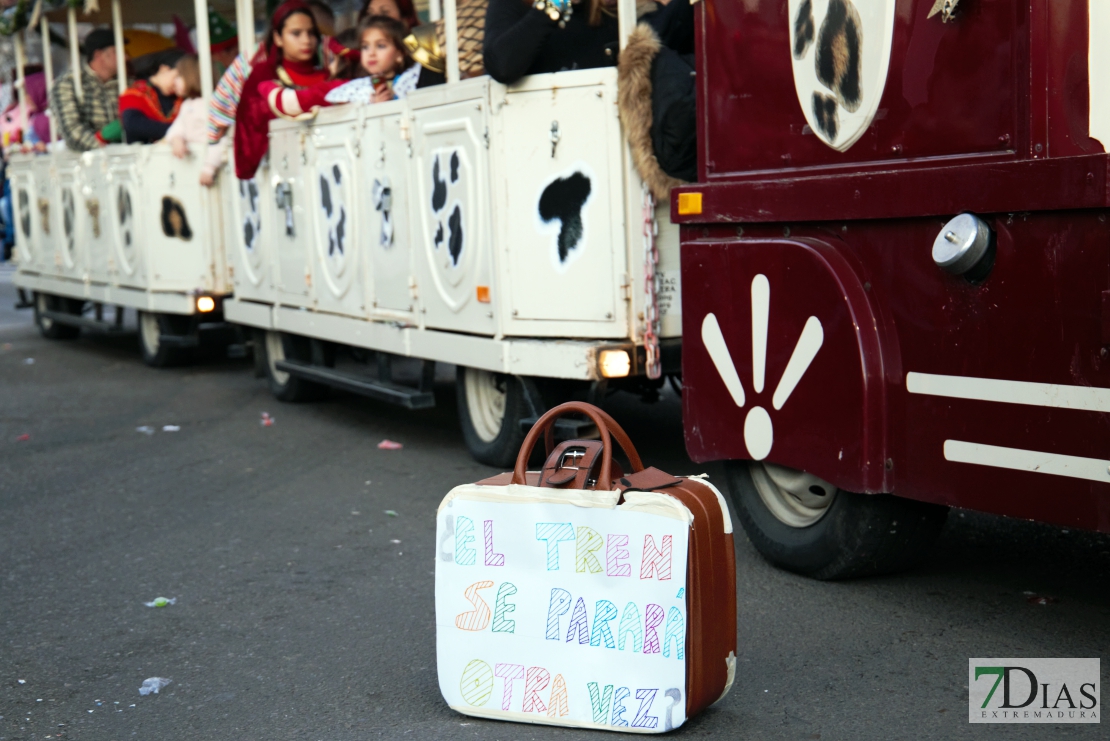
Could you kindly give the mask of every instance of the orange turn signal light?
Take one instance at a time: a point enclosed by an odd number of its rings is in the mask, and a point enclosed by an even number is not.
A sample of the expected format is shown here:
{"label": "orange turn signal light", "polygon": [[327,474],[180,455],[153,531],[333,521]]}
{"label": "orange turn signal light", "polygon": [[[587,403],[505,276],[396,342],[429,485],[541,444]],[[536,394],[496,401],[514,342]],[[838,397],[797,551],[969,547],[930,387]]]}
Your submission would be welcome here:
{"label": "orange turn signal light", "polygon": [[476,287],[477,301],[481,303],[489,303],[491,302],[489,286],[484,286],[480,285]]}
{"label": "orange turn signal light", "polygon": [[683,192],[678,195],[678,202],[677,207],[679,215],[700,215],[702,212],[702,193],[698,192]]}

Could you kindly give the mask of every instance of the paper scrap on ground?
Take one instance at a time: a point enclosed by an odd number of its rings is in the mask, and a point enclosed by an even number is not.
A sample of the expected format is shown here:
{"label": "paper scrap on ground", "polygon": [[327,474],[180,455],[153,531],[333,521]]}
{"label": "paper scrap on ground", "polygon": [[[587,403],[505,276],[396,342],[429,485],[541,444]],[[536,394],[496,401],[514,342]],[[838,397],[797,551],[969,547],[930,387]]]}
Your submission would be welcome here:
{"label": "paper scrap on ground", "polygon": [[385,439],[377,444],[378,449],[385,450],[399,450],[403,448],[403,444],[387,439]]}
{"label": "paper scrap on ground", "polygon": [[28,365],[32,365],[36,362],[34,358],[27,358],[24,360],[24,364]]}
{"label": "paper scrap on ground", "polygon": [[155,430],[154,426],[144,425],[136,428],[136,431],[145,434],[149,436],[154,434]]}
{"label": "paper scrap on ground", "polygon": [[159,608],[176,604],[176,598],[157,597],[153,601],[143,603],[148,607]]}
{"label": "paper scrap on ground", "polygon": [[29,441],[30,439],[30,435],[25,433],[20,435],[17,439],[17,441]]}
{"label": "paper scrap on ground", "polygon": [[152,677],[143,681],[142,685],[139,689],[140,694],[144,696],[151,694],[158,694],[160,690],[172,682],[170,678]]}
{"label": "paper scrap on ground", "polygon": [[393,510],[385,510],[384,513],[388,516],[395,517],[399,516],[397,512]]}
{"label": "paper scrap on ground", "polygon": [[267,412],[262,412],[261,417],[260,424],[263,426],[272,426],[274,423],[274,418],[270,416]]}
{"label": "paper scrap on ground", "polygon": [[181,427],[177,425],[163,425],[162,432],[175,432],[180,431]]}

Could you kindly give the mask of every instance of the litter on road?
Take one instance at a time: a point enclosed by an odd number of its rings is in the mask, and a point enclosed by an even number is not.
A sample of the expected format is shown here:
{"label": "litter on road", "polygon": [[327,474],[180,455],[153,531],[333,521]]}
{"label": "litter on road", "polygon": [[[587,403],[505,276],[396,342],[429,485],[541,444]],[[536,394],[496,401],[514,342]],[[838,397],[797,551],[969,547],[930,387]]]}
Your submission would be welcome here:
{"label": "litter on road", "polygon": [[385,450],[399,450],[403,448],[403,444],[391,440],[385,439],[377,444],[378,449]]}
{"label": "litter on road", "polygon": [[262,412],[261,416],[260,425],[268,427],[274,425],[274,418],[266,412]]}
{"label": "litter on road", "polygon": [[143,681],[142,685],[139,689],[140,694],[144,696],[151,694],[158,694],[160,690],[172,682],[170,678],[152,677]]}
{"label": "litter on road", "polygon": [[388,516],[394,517],[398,517],[399,516],[397,512],[393,510],[385,510],[384,513]]}
{"label": "litter on road", "polygon": [[25,365],[32,365],[36,362],[34,358],[27,358],[23,361]]}
{"label": "litter on road", "polygon": [[136,428],[136,431],[145,434],[149,436],[154,434],[155,430],[153,426],[144,425]]}
{"label": "litter on road", "polygon": [[181,427],[177,425],[164,425],[162,429],[165,432],[175,432],[180,431]]}
{"label": "litter on road", "polygon": [[176,598],[157,597],[153,601],[144,603],[146,607],[159,608],[176,604]]}
{"label": "litter on road", "polygon": [[26,441],[30,440],[30,435],[25,433],[18,436],[17,441]]}

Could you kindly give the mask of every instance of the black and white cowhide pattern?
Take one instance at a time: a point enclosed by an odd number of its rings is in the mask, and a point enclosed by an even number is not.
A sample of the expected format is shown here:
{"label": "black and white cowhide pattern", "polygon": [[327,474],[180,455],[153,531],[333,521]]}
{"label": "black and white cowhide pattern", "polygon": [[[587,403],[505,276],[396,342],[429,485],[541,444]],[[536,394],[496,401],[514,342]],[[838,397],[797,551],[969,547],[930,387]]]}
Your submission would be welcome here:
{"label": "black and white cowhide pattern", "polygon": [[385,177],[380,179],[375,178],[373,185],[372,196],[375,209],[381,214],[381,225],[379,242],[382,247],[392,246],[393,240],[392,197],[391,178]]}
{"label": "black and white cowhide pattern", "polygon": [[538,200],[538,216],[543,224],[559,226],[555,241],[554,263],[558,269],[563,270],[581,253],[585,245],[586,232],[585,209],[593,190],[591,178],[584,168],[577,168],[568,175],[555,177],[543,187]]}
{"label": "black and white cowhide pattern", "polygon": [[120,185],[117,192],[117,207],[120,230],[121,240],[125,249],[129,250],[133,245],[133,212],[131,196],[128,188],[123,185]]}
{"label": "black and white cowhide pattern", "polygon": [[185,241],[190,241],[193,234],[186,215],[184,207],[179,200],[166,195],[162,200],[161,217],[161,224],[164,235],[171,238],[179,238]]}
{"label": "black and white cowhide pattern", "polygon": [[338,164],[333,164],[319,172],[320,198],[321,206],[324,216],[324,224],[328,248],[328,256],[342,258],[345,254],[348,235],[347,212],[345,201],[344,173]]}
{"label": "black and white cowhide pattern", "polygon": [[239,190],[242,215],[243,245],[248,252],[253,253],[257,244],[261,225],[261,220],[259,206],[259,190],[256,180],[239,180]]}
{"label": "black and white cowhide pattern", "polygon": [[463,188],[461,181],[463,177],[462,169],[463,165],[458,149],[437,152],[433,158],[431,207],[436,226],[433,238],[433,243],[436,250],[446,246],[453,268],[458,266],[466,245],[466,230],[464,214],[465,208],[459,193]]}
{"label": "black and white cowhide pattern", "polygon": [[75,198],[72,188],[62,188],[61,196],[62,206],[63,236],[64,235],[66,251],[72,256],[74,252],[76,239],[75,231],[76,227]]}
{"label": "black and white cowhide pattern", "polygon": [[32,220],[30,196],[26,189],[19,189],[18,194],[17,203],[19,224],[25,238],[30,239],[31,235]]}

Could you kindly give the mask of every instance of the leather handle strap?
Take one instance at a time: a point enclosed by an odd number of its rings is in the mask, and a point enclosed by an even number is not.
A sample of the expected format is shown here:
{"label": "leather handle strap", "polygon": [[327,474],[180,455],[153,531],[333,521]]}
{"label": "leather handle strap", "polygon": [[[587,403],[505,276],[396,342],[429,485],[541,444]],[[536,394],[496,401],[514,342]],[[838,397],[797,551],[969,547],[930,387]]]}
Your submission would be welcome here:
{"label": "leather handle strap", "polygon": [[[605,422],[605,426],[621,448],[629,460],[632,472],[638,472],[645,469],[635,448],[627,434],[614,418],[599,407],[588,405],[592,407]],[[549,456],[554,449],[554,427],[552,423],[544,432],[546,454]]]}
{"label": "leather handle strap", "polygon": [[[549,433],[554,422],[558,417],[571,413],[585,414],[599,429],[603,451],[601,465],[597,481],[598,490],[610,490],[612,486],[612,436],[616,437],[618,442],[628,458],[634,471],[643,470],[643,465],[628,436],[612,417],[594,405],[578,402],[568,402],[552,408],[538,420],[526,437],[516,460],[511,483],[521,485],[526,483],[525,475],[527,462],[541,434]],[[549,454],[552,447],[548,446]]]}

